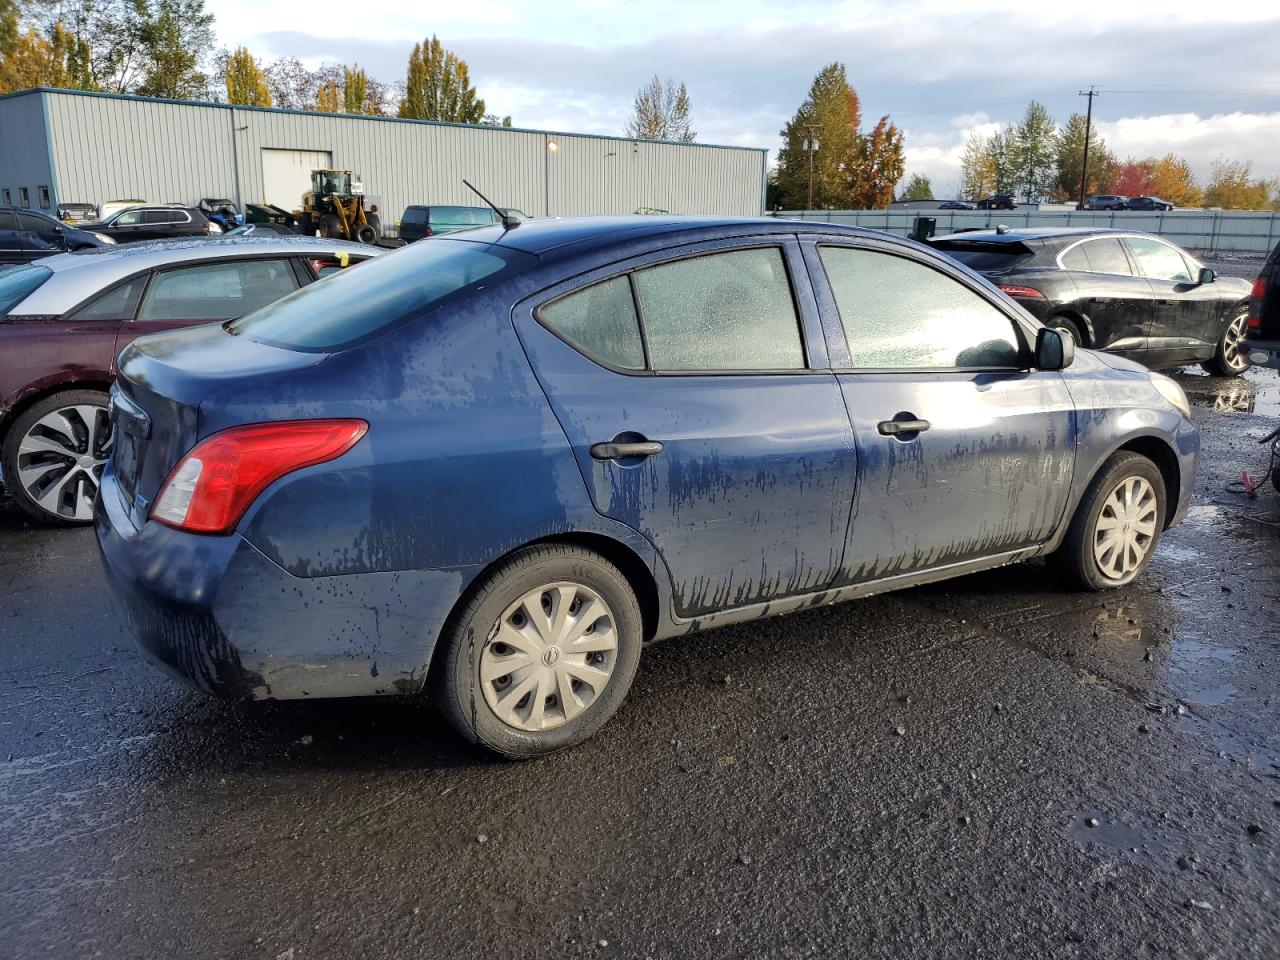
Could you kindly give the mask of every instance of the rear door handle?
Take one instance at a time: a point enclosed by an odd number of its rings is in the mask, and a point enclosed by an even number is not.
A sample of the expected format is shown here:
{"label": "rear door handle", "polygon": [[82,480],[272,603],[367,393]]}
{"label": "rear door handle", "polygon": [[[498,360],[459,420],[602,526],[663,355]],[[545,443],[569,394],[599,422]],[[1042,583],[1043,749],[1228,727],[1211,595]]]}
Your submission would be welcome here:
{"label": "rear door handle", "polygon": [[890,420],[882,421],[877,424],[877,429],[880,434],[887,436],[896,436],[902,434],[923,432],[931,428],[931,421],[920,419],[912,419],[910,420]]}
{"label": "rear door handle", "polygon": [[594,444],[590,449],[591,457],[597,460],[616,460],[629,458],[653,456],[661,452],[663,448],[662,443],[655,441],[644,441],[642,442],[611,442]]}

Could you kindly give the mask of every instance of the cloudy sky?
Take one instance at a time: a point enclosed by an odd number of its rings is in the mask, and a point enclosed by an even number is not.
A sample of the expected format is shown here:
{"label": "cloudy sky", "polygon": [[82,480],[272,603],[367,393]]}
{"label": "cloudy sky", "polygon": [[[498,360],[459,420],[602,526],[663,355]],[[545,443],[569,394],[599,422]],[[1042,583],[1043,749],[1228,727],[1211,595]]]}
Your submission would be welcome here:
{"label": "cloudy sky", "polygon": [[699,141],[776,148],[781,127],[802,101],[816,71],[832,60],[842,61],[862,99],[865,126],[885,112],[906,132],[907,170],[929,175],[938,196],[955,189],[962,146],[971,129],[993,130],[1018,118],[1031,98],[1040,99],[1060,122],[1086,104],[1077,91],[1092,84],[1103,92],[1094,109],[1102,133],[1120,158],[1180,152],[1203,177],[1217,156],[1252,160],[1255,176],[1280,176],[1280,5],[1273,0],[1238,0],[1221,6],[1197,0],[1073,0],[1069,3],[1040,0],[851,0],[847,2],[728,0],[663,0],[620,2],[508,0],[376,0],[364,11],[344,0],[208,0],[224,45],[246,45],[258,55],[360,63],[381,80],[399,80],[412,44],[433,33],[469,63],[473,79],[490,112],[511,116],[518,127],[621,134],[637,87],[655,73],[687,83]]}

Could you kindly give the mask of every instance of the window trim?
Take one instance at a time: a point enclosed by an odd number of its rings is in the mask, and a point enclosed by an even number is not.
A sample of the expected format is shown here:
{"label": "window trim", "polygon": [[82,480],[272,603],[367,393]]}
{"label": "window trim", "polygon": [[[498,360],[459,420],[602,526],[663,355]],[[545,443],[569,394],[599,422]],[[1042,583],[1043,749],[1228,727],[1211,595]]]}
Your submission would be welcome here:
{"label": "window trim", "polygon": [[[815,292],[821,291],[828,303],[819,302],[819,310],[826,310],[828,304],[838,330],[832,331],[824,325],[829,338],[834,335],[839,344],[841,364],[832,361],[832,372],[841,375],[903,375],[907,376],[949,374],[966,377],[982,374],[1014,375],[1034,371],[1035,326],[1019,313],[1010,311],[1006,304],[992,297],[989,291],[973,283],[970,275],[962,272],[959,264],[938,254],[923,256],[915,249],[871,237],[848,237],[825,234],[801,238],[808,241],[805,260],[812,267],[817,265],[821,279],[814,279]],[[953,366],[931,367],[857,367],[848,352],[847,333],[820,252],[822,247],[844,248],[895,256],[939,273],[958,283],[1007,319],[1020,343],[1020,366],[959,367]],[[807,258],[809,250],[813,255],[812,261]]]}
{"label": "window trim", "polygon": [[[697,248],[679,254],[628,265],[599,276],[592,276],[593,271],[586,273],[591,279],[535,304],[530,312],[537,323],[572,350],[611,372],[627,376],[668,377],[813,375],[831,373],[830,367],[813,367],[813,353],[806,335],[803,310],[798,296],[798,279],[788,260],[788,242],[796,241],[796,235],[787,233],[753,237],[722,238],[709,242],[716,245],[708,247],[701,243],[694,244]],[[634,275],[641,271],[687,260],[763,248],[776,249],[779,253],[786,276],[795,322],[805,366],[793,368],[657,370],[653,368],[649,347],[649,341]],[[543,308],[596,285],[626,276],[640,333],[645,365],[643,370],[620,367],[570,341],[552,326],[542,315]],[[667,251],[651,251],[659,255]]]}

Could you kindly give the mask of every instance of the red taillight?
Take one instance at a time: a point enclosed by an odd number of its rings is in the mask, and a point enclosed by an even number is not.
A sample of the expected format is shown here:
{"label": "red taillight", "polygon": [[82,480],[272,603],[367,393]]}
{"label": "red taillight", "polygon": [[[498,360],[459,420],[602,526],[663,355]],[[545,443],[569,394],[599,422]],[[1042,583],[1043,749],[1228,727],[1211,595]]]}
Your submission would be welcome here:
{"label": "red taillight", "polygon": [[426,227],[424,236],[428,237],[433,235],[433,231],[430,227]]}
{"label": "red taillight", "polygon": [[1259,276],[1254,282],[1251,291],[1247,321],[1248,330],[1261,332],[1262,322],[1261,314],[1263,300],[1266,292],[1267,280],[1266,276]]}
{"label": "red taillight", "polygon": [[1011,284],[999,284],[999,288],[1004,292],[1012,297],[1027,298],[1044,299],[1042,292],[1035,288],[1027,286]]}
{"label": "red taillight", "polygon": [[160,523],[190,532],[219,534],[231,531],[257,496],[274,481],[291,472],[335,459],[350,450],[368,430],[367,421],[356,419],[332,419],[253,424],[227,429],[202,441],[181,460],[163,484],[150,515]]}

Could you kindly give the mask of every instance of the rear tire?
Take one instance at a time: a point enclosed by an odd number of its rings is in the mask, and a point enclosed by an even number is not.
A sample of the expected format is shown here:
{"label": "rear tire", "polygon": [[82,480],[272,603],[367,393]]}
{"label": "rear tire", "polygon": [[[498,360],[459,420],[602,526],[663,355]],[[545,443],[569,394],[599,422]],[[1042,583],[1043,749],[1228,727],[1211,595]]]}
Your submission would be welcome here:
{"label": "rear tire", "polygon": [[573,545],[551,544],[523,548],[487,572],[440,638],[443,653],[432,670],[436,704],[462,737],[508,758],[522,759],[546,755],[581,743],[598,731],[614,714],[626,696],[636,672],[643,635],[641,613],[633,589],[618,568],[597,553]]}
{"label": "rear tire", "polygon": [[1045,325],[1051,328],[1067,333],[1074,341],[1076,347],[1085,347],[1081,331],[1076,323],[1067,317],[1059,316],[1053,316],[1045,321]]}
{"label": "rear tire", "polygon": [[1130,583],[1144,571],[1154,553],[1164,527],[1167,499],[1163,476],[1152,461],[1136,453],[1121,450],[1109,458],[1092,481],[1080,503],[1059,549],[1048,558],[1051,566],[1068,581],[1083,590],[1097,591],[1119,587]]}
{"label": "rear tire", "polygon": [[107,416],[108,394],[93,390],[71,390],[53,394],[27,408],[11,422],[0,451],[0,460],[7,492],[27,515],[43,523],[58,526],[81,526],[92,522],[93,503],[112,442],[111,427]]}
{"label": "rear tire", "polygon": [[369,242],[375,242],[382,237],[382,229],[379,215],[375,213],[370,213],[366,212],[366,219],[367,222],[374,232],[374,240]]}
{"label": "rear tire", "polygon": [[1241,309],[1232,315],[1219,340],[1214,357],[1202,363],[1202,368],[1213,375],[1238,377],[1243,375],[1250,365],[1242,346],[1244,338],[1248,312],[1247,309]]}

